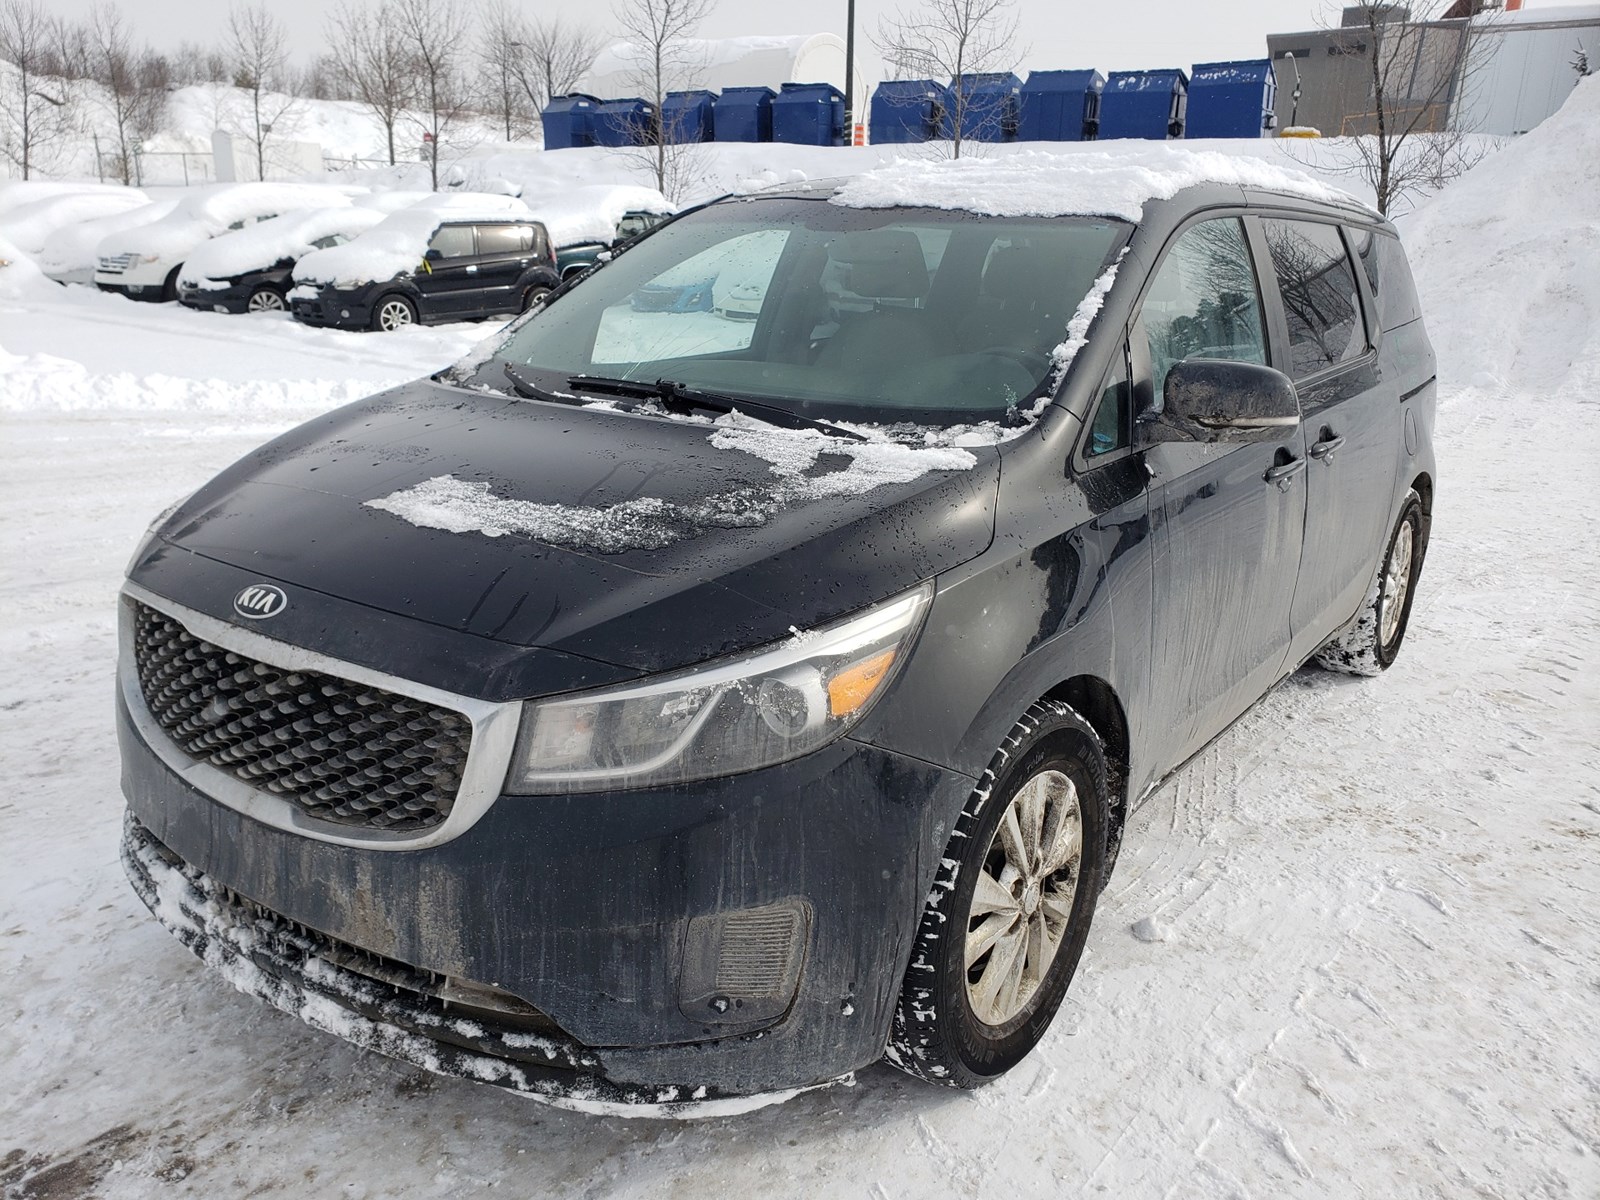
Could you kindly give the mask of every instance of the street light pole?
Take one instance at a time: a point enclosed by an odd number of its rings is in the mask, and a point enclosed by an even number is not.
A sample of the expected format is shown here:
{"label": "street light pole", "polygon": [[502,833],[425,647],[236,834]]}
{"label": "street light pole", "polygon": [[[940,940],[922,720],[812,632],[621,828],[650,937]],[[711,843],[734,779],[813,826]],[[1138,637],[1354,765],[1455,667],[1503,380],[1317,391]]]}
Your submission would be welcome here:
{"label": "street light pole", "polygon": [[855,54],[856,0],[847,0],[847,54],[845,96],[846,126],[846,144],[853,144],[856,119],[854,100],[855,70]]}

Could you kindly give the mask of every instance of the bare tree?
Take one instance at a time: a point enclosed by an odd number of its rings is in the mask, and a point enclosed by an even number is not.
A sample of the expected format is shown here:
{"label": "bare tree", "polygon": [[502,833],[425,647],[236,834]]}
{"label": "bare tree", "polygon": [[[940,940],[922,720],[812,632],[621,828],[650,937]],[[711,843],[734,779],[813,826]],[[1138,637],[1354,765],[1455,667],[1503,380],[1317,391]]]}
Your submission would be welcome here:
{"label": "bare tree", "polygon": [[57,24],[35,0],[4,0],[0,5],[0,60],[10,64],[10,70],[0,67],[0,152],[24,180],[29,179],[70,128],[72,115],[69,97],[61,80],[48,71],[58,63],[59,31]]}
{"label": "bare tree", "polygon": [[486,110],[493,113],[506,141],[510,142],[532,131],[533,121],[529,99],[521,82],[523,57],[526,53],[527,24],[521,14],[505,0],[496,0],[484,10],[477,36],[476,55],[484,70],[480,87]]}
{"label": "bare tree", "polygon": [[417,92],[412,50],[400,27],[399,16],[393,3],[383,3],[373,10],[343,6],[334,10],[329,21],[328,36],[344,85],[354,99],[364,105],[384,128],[389,164],[396,163],[395,129],[407,109],[415,100]]}
{"label": "bare tree", "polygon": [[266,144],[275,129],[281,134],[285,123],[291,120],[297,106],[293,97],[283,93],[288,83],[284,77],[288,59],[286,35],[282,25],[263,4],[231,10],[228,28],[228,54],[232,64],[234,85],[247,93],[250,105],[249,118],[243,132],[254,148],[258,179],[266,179]]}
{"label": "bare tree", "polygon": [[1388,214],[1398,202],[1417,192],[1435,189],[1473,166],[1483,155],[1457,120],[1463,100],[1492,49],[1481,28],[1491,19],[1474,0],[1414,5],[1410,10],[1398,9],[1386,0],[1346,0],[1338,48],[1361,59],[1368,79],[1368,109],[1341,132],[1352,133],[1355,160],[1347,170],[1365,180],[1374,190],[1378,211]]}
{"label": "bare tree", "polygon": [[[952,131],[952,154],[961,157],[972,98],[970,89],[963,82],[969,76],[1013,69],[1022,53],[1015,46],[1019,23],[1014,11],[1014,0],[925,0],[914,8],[901,9],[895,17],[881,20],[875,42],[898,77],[952,80],[945,117]],[[1001,131],[998,127],[985,135],[999,141]]]}
{"label": "bare tree", "polygon": [[531,104],[541,113],[555,96],[570,93],[593,64],[601,47],[601,40],[591,31],[558,18],[523,20],[520,53],[515,64],[518,81]]}
{"label": "bare tree", "polygon": [[424,146],[433,190],[438,190],[440,149],[451,127],[466,111],[466,90],[462,74],[469,38],[466,22],[454,0],[392,0],[399,40],[411,58],[424,125]]}
{"label": "bare tree", "polygon": [[141,183],[140,152],[142,141],[159,121],[159,109],[164,107],[165,92],[154,90],[160,85],[159,73],[146,63],[150,52],[134,47],[131,33],[119,9],[103,1],[92,6],[87,36],[92,76],[102,87],[116,141],[111,170],[125,184]]}
{"label": "bare tree", "polygon": [[714,6],[714,0],[620,0],[614,15],[633,65],[628,73],[628,90],[653,106],[654,118],[633,130],[633,148],[654,174],[657,189],[672,197],[684,188],[684,161],[694,150],[660,134],[659,119],[666,93],[688,87],[705,66],[703,49],[690,37]]}

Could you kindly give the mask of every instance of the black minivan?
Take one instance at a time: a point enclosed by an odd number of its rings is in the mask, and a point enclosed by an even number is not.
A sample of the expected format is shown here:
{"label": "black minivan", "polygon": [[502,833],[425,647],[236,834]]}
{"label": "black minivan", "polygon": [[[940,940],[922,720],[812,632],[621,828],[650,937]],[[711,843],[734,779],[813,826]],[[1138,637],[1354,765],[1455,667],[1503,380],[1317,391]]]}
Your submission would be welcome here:
{"label": "black minivan", "polygon": [[[544,225],[532,219],[460,220],[443,211],[418,251],[416,266],[326,279],[315,255],[304,258],[294,271],[295,288],[288,294],[293,318],[308,325],[390,332],[407,326],[521,313],[545,298],[560,282],[555,253]],[[414,224],[422,209],[396,215],[349,244],[358,254],[363,238],[383,239],[393,225]]]}
{"label": "black minivan", "polygon": [[[237,987],[365,1048],[579,1109],[646,1104],[730,1110],[839,1078],[882,1058],[931,1082],[976,1087],[1019,1063],[1045,1032],[1076,968],[1130,808],[1303,663],[1376,675],[1399,651],[1427,544],[1434,491],[1434,358],[1396,230],[1378,215],[1306,183],[1193,182],[1187,158],[1166,178],[1073,178],[1055,210],[1047,177],[973,196],[967,176],[917,163],[838,184],[734,198],[679,216],[518,322],[471,362],[315,419],[242,459],[159,521],[133,559],[121,601],[120,725],[129,878],[157,918]],[[692,277],[760,300],[753,320],[635,308],[637,290]]]}

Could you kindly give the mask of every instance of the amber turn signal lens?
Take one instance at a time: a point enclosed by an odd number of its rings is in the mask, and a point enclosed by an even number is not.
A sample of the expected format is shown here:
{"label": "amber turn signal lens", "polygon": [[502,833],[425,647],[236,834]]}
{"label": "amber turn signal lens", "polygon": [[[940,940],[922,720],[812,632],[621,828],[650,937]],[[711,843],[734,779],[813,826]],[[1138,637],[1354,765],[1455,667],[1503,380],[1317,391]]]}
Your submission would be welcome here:
{"label": "amber turn signal lens", "polygon": [[870,700],[896,658],[897,650],[889,649],[850,665],[831,678],[827,686],[831,716],[838,718],[853,714]]}

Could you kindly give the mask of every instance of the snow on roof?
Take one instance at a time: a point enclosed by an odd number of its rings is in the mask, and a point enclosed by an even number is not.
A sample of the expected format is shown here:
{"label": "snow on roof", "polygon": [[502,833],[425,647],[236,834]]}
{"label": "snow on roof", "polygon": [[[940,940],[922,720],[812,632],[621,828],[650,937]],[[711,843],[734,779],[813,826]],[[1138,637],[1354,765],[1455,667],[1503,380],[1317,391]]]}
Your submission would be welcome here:
{"label": "snow on roof", "polygon": [[902,160],[847,180],[832,197],[832,203],[859,208],[910,206],[968,211],[989,216],[1038,216],[1093,215],[1140,221],[1145,202],[1170,198],[1186,187],[1209,183],[1259,188],[1347,205],[1355,202],[1350,196],[1303,173],[1251,157],[1234,157],[1211,151],[1197,151],[1159,145],[1088,153],[1054,154],[1033,151],[999,158],[971,158],[943,161]]}
{"label": "snow on roof", "polygon": [[166,198],[106,216],[74,223],[58,228],[46,238],[37,256],[38,263],[46,273],[57,276],[92,268],[95,263],[97,247],[109,236],[157,221],[173,212],[180,202],[177,198]]}
{"label": "snow on roof", "polygon": [[353,238],[383,221],[386,214],[371,207],[347,205],[291,212],[220,236],[196,248],[185,262],[182,278],[185,282],[212,279],[220,280],[267,268],[284,259],[297,259],[314,251],[314,241],[331,236]]}
{"label": "snow on roof", "polygon": [[412,206],[392,214],[346,244],[307,253],[295,266],[293,276],[295,283],[353,283],[386,280],[417,268],[436,229],[446,221],[497,221],[533,219],[534,213],[520,200],[512,197],[477,193],[434,194]]}
{"label": "snow on roof", "polygon": [[538,219],[545,224],[554,246],[560,247],[591,241],[610,243],[615,239],[617,223],[630,211],[669,215],[677,210],[658,190],[642,186],[597,184],[567,189],[529,202]]}
{"label": "snow on roof", "polygon": [[211,185],[195,189],[170,213],[156,221],[106,238],[98,248],[101,255],[131,253],[143,255],[182,256],[203,242],[228,230],[231,224],[302,209],[348,205],[352,197],[366,189],[299,183],[243,183]]}
{"label": "snow on roof", "polygon": [[148,204],[148,198],[144,192],[136,188],[118,186],[63,193],[35,199],[15,207],[0,216],[0,233],[18,248],[29,254],[38,254],[51,234],[59,229],[86,221],[131,210]]}
{"label": "snow on roof", "polygon": [[93,182],[74,182],[32,179],[0,181],[0,214],[5,214],[18,207],[44,199],[76,194],[115,190],[127,190],[118,185],[112,185]]}

